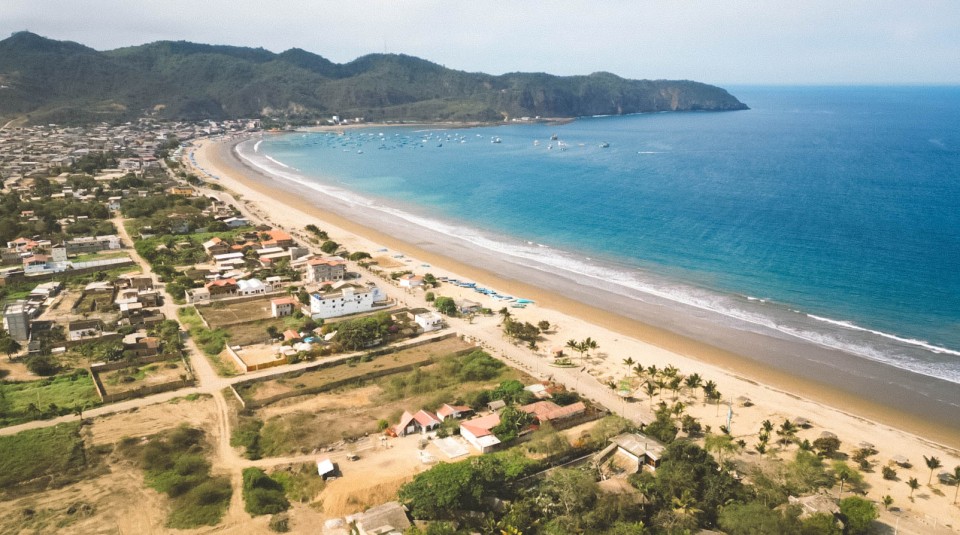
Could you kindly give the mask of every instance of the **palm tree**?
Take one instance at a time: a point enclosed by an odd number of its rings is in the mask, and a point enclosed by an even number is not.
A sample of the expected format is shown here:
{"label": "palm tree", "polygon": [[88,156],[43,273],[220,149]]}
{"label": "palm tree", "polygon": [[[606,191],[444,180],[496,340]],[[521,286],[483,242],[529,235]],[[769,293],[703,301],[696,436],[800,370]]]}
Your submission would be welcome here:
{"label": "palm tree", "polygon": [[78,416],[80,421],[82,422],[83,420],[83,407],[82,405],[78,405],[73,407],[73,414],[74,414]]}
{"label": "palm tree", "polygon": [[660,371],[655,364],[651,364],[651,365],[647,367],[647,374],[652,378],[656,378],[660,372]]}
{"label": "palm tree", "polygon": [[628,368],[632,368],[635,363],[634,359],[631,358],[633,357],[629,357],[625,359],[623,359],[623,362]]}
{"label": "palm tree", "polygon": [[933,472],[936,469],[942,466],[940,460],[936,457],[932,456],[929,458],[923,456],[927,466],[930,470],[930,474],[928,480],[928,486],[931,484]]}
{"label": "palm tree", "polygon": [[709,398],[713,398],[713,393],[716,391],[717,387],[716,383],[712,380],[709,380],[701,387],[704,395],[704,403]]}
{"label": "palm tree", "polygon": [[673,391],[675,400],[678,396],[678,393],[683,382],[684,377],[681,375],[676,375],[670,379],[668,387]]}
{"label": "palm tree", "polygon": [[695,373],[687,376],[684,382],[685,386],[690,389],[693,390],[700,388],[703,383],[702,378],[699,374]]}
{"label": "palm tree", "polygon": [[507,307],[502,307],[498,312],[502,319],[502,321],[505,321],[511,318],[512,314],[511,313]]}
{"label": "palm tree", "polygon": [[763,432],[764,431],[768,434],[773,431],[774,426],[770,420],[764,420],[761,425],[762,425]]}
{"label": "palm tree", "polygon": [[960,465],[954,467],[954,471],[953,475],[954,485],[958,488],[955,490],[955,494],[954,503],[958,502],[957,501],[958,494],[960,494]]}
{"label": "palm tree", "polygon": [[649,396],[650,400],[650,404],[651,410],[653,407],[653,396],[657,393],[657,388],[655,384],[650,381],[644,382],[644,389],[645,393]]}
{"label": "palm tree", "polygon": [[685,410],[685,406],[682,402],[678,401],[672,407],[671,411],[675,418],[679,419]]}
{"label": "palm tree", "polygon": [[679,369],[671,364],[669,364],[663,369],[662,374],[666,377],[672,378],[676,376],[679,370]]}
{"label": "palm tree", "polygon": [[566,342],[565,347],[574,351],[579,352],[580,352],[582,356],[582,350],[578,341],[571,339]]}
{"label": "palm tree", "polygon": [[910,497],[912,501],[912,498],[913,492],[920,486],[918,480],[915,478],[910,478],[907,483],[911,490]]}
{"label": "palm tree", "polygon": [[889,495],[885,495],[882,499],[882,502],[884,506],[885,510],[889,510],[889,506],[894,502],[893,498]]}
{"label": "palm tree", "polygon": [[655,379],[655,384],[658,389],[659,394],[659,398],[662,402],[662,391],[666,386],[667,388],[667,382],[663,377]]}
{"label": "palm tree", "polygon": [[702,512],[702,511],[696,508],[696,499],[694,498],[689,490],[684,490],[681,496],[672,498],[672,509],[674,514],[681,517],[693,517]]}
{"label": "palm tree", "polygon": [[581,346],[583,349],[584,353],[589,353],[589,351],[595,350],[599,347],[597,342],[590,337],[588,337],[581,342]]}
{"label": "palm tree", "polygon": [[716,452],[718,464],[722,464],[723,460],[723,454],[727,452],[731,452],[736,450],[737,446],[730,435],[722,433],[720,434],[709,434],[705,439],[705,449]]}
{"label": "palm tree", "polygon": [[781,441],[784,445],[788,444],[797,433],[797,429],[796,425],[792,423],[789,419],[786,419],[780,426],[776,433],[781,437]]}
{"label": "palm tree", "polygon": [[643,365],[638,363],[634,366],[633,366],[632,370],[637,377],[637,378],[642,380],[643,376],[645,373],[645,369]]}

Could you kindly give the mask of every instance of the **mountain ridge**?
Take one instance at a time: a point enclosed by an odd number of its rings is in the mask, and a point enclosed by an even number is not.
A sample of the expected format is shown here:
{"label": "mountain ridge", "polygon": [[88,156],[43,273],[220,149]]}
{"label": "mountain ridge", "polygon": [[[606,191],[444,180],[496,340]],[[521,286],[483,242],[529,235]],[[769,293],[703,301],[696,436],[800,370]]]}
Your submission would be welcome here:
{"label": "mountain ridge", "polygon": [[189,120],[265,117],[294,122],[311,122],[335,115],[373,120],[496,121],[525,116],[568,117],[666,111],[729,111],[749,108],[722,88],[686,80],[629,80],[607,72],[570,76],[518,72],[494,75],[453,70],[422,58],[401,54],[369,54],[341,64],[296,47],[277,54],[261,48],[201,44],[184,41],[161,41],[100,52],[75,42],[51,40],[28,32],[17,32],[0,43],[0,119],[21,118],[30,123],[76,123],[129,120],[149,113],[164,119]]}

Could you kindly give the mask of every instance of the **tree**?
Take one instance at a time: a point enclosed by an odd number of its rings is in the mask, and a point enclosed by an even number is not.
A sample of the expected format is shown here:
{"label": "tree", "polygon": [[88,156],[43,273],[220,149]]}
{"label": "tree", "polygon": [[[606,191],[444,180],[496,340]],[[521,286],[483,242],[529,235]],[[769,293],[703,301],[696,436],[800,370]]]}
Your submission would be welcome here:
{"label": "tree", "polygon": [[331,240],[327,240],[322,243],[320,250],[327,254],[332,254],[336,252],[340,248],[340,244],[337,243]]}
{"label": "tree", "polygon": [[883,466],[881,470],[883,479],[888,480],[892,480],[896,479],[897,475],[897,471],[893,468],[889,466]]}
{"label": "tree", "polygon": [[8,357],[16,353],[21,350],[21,345],[15,340],[9,336],[5,335],[0,337],[0,352],[5,353]]}
{"label": "tree", "polygon": [[537,325],[541,332],[548,332],[551,326],[550,322],[546,320],[540,320]]}
{"label": "tree", "polygon": [[623,360],[624,365],[626,365],[628,369],[632,369],[633,366],[635,362],[633,358],[629,357],[624,359]]}
{"label": "tree", "polygon": [[575,469],[559,468],[550,473],[547,478],[544,490],[563,511],[565,515],[569,516],[589,510],[593,505],[599,492],[596,481],[590,473]]}
{"label": "tree", "polygon": [[851,496],[840,501],[839,505],[845,528],[845,532],[849,535],[861,535],[869,532],[870,524],[879,516],[875,506],[871,501],[855,496]]}
{"label": "tree", "polygon": [[788,419],[785,419],[777,431],[777,435],[781,437],[780,442],[785,445],[792,441],[798,430],[797,426]]}
{"label": "tree", "polygon": [[437,296],[434,301],[434,305],[439,312],[448,316],[455,316],[457,312],[456,304],[451,297]]}
{"label": "tree", "polygon": [[500,415],[500,423],[491,429],[493,433],[501,442],[506,443],[516,438],[522,430],[526,428],[532,421],[532,417],[528,413],[521,411],[510,405],[501,410]]}
{"label": "tree", "polygon": [[671,416],[670,409],[661,403],[661,408],[656,411],[656,419],[644,428],[644,432],[650,436],[664,443],[671,443],[676,437],[678,430]]}
{"label": "tree", "polygon": [[651,410],[653,407],[653,398],[657,391],[656,385],[649,381],[644,382],[644,389],[645,393],[649,396]]}
{"label": "tree", "polygon": [[479,463],[475,464],[468,460],[455,463],[441,463],[426,471],[415,476],[413,480],[400,488],[399,497],[411,510],[415,519],[452,519],[459,511],[468,510],[479,507],[485,494],[482,480],[479,473]]}
{"label": "tree", "polygon": [[958,502],[957,501],[958,494],[960,494],[960,465],[954,467],[953,478],[953,482],[956,487],[955,494],[954,503]]}
{"label": "tree", "polygon": [[709,451],[716,452],[718,463],[722,464],[723,460],[723,453],[736,451],[737,447],[732,436],[725,434],[708,434],[705,439],[705,448]]}
{"label": "tree", "polygon": [[843,487],[848,484],[855,490],[862,490],[864,483],[862,474],[854,468],[850,467],[845,461],[837,460],[832,463],[831,467],[835,478],[840,481],[840,487],[838,497],[842,496]]}
{"label": "tree", "polygon": [[37,355],[28,358],[26,361],[26,366],[31,372],[41,376],[48,376],[56,374],[59,368],[58,362],[52,356],[46,355]]}
{"label": "tree", "polygon": [[837,437],[828,436],[817,438],[812,445],[819,455],[829,458],[833,458],[836,454],[840,447],[841,443]]}
{"label": "tree", "polygon": [[712,398],[717,390],[717,385],[713,380],[709,380],[703,384],[702,389],[704,397],[703,396],[704,403],[708,399]]}
{"label": "tree", "polygon": [[791,532],[796,533],[798,521],[793,517],[785,516],[759,502],[754,501],[746,504],[735,503],[724,507],[719,516],[719,525],[728,535],[778,535]]}
{"label": "tree", "polygon": [[684,381],[684,385],[692,391],[699,389],[702,385],[703,381],[700,375],[696,373],[694,373],[686,377]]}
{"label": "tree", "polygon": [[894,500],[890,495],[887,495],[883,496],[882,501],[885,510],[889,510],[889,506],[893,504]]}
{"label": "tree", "polygon": [[501,322],[505,322],[512,318],[512,314],[510,311],[507,307],[502,307],[498,312],[501,318]]}
{"label": "tree", "polygon": [[915,478],[910,478],[907,483],[909,487],[911,490],[910,494],[910,498],[912,501],[913,492],[920,486],[918,480]]}
{"label": "tree", "polygon": [[930,469],[930,474],[928,478],[928,487],[931,483],[934,470],[942,466],[940,460],[936,457],[932,456],[929,458],[923,456],[927,467]]}
{"label": "tree", "polygon": [[436,297],[435,293],[431,291],[429,291],[425,293],[425,300],[428,302],[434,302]]}

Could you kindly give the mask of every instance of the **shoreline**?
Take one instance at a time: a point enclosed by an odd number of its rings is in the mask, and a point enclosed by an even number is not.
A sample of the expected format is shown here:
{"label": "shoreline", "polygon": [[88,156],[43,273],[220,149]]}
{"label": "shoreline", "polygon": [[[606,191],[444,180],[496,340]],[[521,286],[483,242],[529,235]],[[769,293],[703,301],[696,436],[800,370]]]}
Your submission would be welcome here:
{"label": "shoreline", "polygon": [[[623,315],[619,302],[606,300],[598,306],[576,300],[582,297],[535,286],[557,278],[545,272],[525,283],[511,278],[512,272],[494,272],[501,265],[488,263],[461,245],[434,240],[427,234],[406,234],[403,227],[388,226],[393,221],[368,224],[356,217],[346,218],[335,212],[346,208],[361,213],[364,209],[329,197],[281,178],[272,177],[242,161],[231,149],[244,139],[200,141],[193,152],[198,167],[220,177],[219,181],[249,212],[302,238],[305,224],[316,223],[350,251],[366,250],[375,256],[384,247],[383,260],[396,265],[383,267],[388,272],[397,268],[473,281],[499,292],[534,300],[536,305],[510,311],[520,321],[549,320],[552,326],[537,352],[512,344],[501,335],[497,317],[478,317],[473,321],[450,319],[450,328],[479,342],[485,350],[536,377],[552,379],[637,422],[653,419],[646,395],[635,393],[635,399],[621,399],[605,385],[631,375],[622,360],[628,357],[645,366],[675,366],[684,374],[699,373],[704,381],[715,380],[724,400],[723,406],[705,403],[699,393],[680,395],[689,413],[710,429],[727,424],[727,402],[733,415],[731,434],[747,443],[746,455],[758,455],[753,450],[760,424],[765,420],[775,422],[802,417],[814,423],[812,429],[801,430],[797,438],[813,441],[824,431],[833,431],[842,439],[844,452],[852,452],[862,441],[878,445],[873,470],[863,473],[870,487],[868,497],[876,501],[887,493],[919,519],[937,518],[942,524],[960,525],[960,509],[935,496],[910,501],[906,481],[910,477],[925,478],[929,473],[920,456],[938,456],[947,469],[960,463],[960,429],[930,417],[922,417],[890,406],[897,402],[892,393],[909,387],[884,383],[873,392],[888,403],[873,402],[853,392],[798,376],[779,362],[758,361]],[[590,336],[601,346],[582,368],[556,368],[549,365],[548,349]],[[881,479],[879,467],[897,455],[907,456],[914,465],[898,468],[897,480]],[[422,292],[387,286],[387,292],[409,306],[426,306]],[[439,295],[482,301],[489,301],[470,290],[446,284],[434,291]],[[823,367],[841,380],[858,373],[856,369],[845,376],[828,360]],[[757,349],[766,356],[784,345],[777,339],[774,344]],[[737,340],[745,334],[731,329],[724,334]],[[793,447],[771,455],[793,457]],[[558,282],[568,288],[576,283],[561,278]],[[671,317],[681,322],[692,318],[679,314]],[[949,383],[950,392],[956,397],[956,384]],[[741,395],[750,399],[749,406],[740,401]],[[484,304],[496,310],[504,304]],[[522,275],[530,277],[529,268]]]}
{"label": "shoreline", "polygon": [[[487,269],[465,263],[462,259],[479,256],[476,251],[469,251],[461,244],[443,242],[432,236],[419,236],[413,228],[400,222],[387,234],[380,229],[386,222],[376,220],[384,214],[360,215],[363,209],[332,199],[319,199],[322,193],[299,190],[296,184],[285,179],[272,177],[242,160],[232,149],[243,140],[216,143],[214,166],[251,189],[369,241],[446,268],[448,272],[536,301],[539,307],[558,310],[581,321],[605,326],[615,332],[719,368],[732,375],[769,386],[781,392],[825,404],[849,415],[902,429],[945,445],[960,444],[960,413],[955,407],[941,406],[939,411],[930,411],[929,385],[937,384],[942,399],[949,400],[957,385],[805,342],[772,338],[756,333],[739,331],[719,332],[716,325],[688,320],[688,314],[698,314],[692,307],[686,314],[671,312],[666,314],[674,329],[659,327],[651,319],[664,321],[662,307],[652,307],[640,312],[630,298],[579,286],[574,281],[564,280],[554,275],[527,269],[522,273],[529,282],[517,280],[510,266],[496,265],[496,259],[487,258],[475,263]],[[339,212],[355,210],[359,216],[348,220]],[[395,238],[398,233],[408,232],[413,239]],[[752,345],[753,353],[736,350]],[[877,389],[877,381],[885,381],[882,389]],[[811,368],[811,363],[819,363],[820,369]]]}

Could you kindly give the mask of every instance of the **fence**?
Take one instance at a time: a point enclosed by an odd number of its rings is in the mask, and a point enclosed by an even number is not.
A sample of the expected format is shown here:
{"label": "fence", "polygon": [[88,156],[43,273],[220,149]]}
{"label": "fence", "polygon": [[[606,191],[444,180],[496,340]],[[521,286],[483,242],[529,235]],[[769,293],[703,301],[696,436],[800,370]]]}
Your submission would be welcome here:
{"label": "fence", "polygon": [[[307,389],[303,389],[281,394],[262,400],[246,400],[234,387],[272,380],[294,378],[302,373],[316,371],[343,364],[352,359],[362,359],[380,356],[437,342],[458,336],[456,332],[450,332],[441,335],[416,341],[401,345],[395,345],[364,353],[353,353],[300,368],[288,372],[255,378],[234,384],[231,388],[244,407],[252,409],[261,407],[286,398],[319,393],[350,384],[396,373],[402,373],[431,362],[431,358],[427,357],[420,361],[403,366],[384,370],[378,370],[362,375]],[[475,348],[468,348],[454,353],[459,355],[471,352]],[[243,362],[236,356],[237,362]],[[231,356],[236,354],[230,350]]]}
{"label": "fence", "polygon": [[142,357],[126,361],[91,364],[88,370],[93,380],[98,395],[103,403],[109,403],[178,389],[194,385],[195,381],[188,363],[181,357],[181,361],[190,376],[184,379],[152,385],[145,385],[132,390],[111,394],[107,393],[99,375],[102,372],[110,371],[131,366],[149,364],[166,360],[172,360],[169,355],[156,355],[148,357]]}

